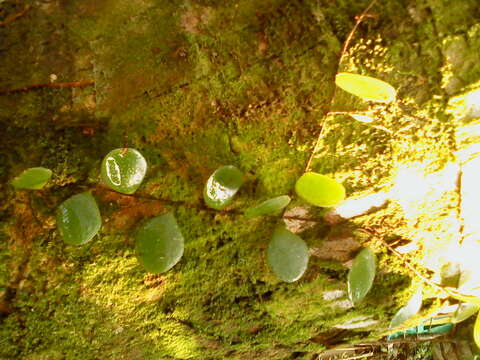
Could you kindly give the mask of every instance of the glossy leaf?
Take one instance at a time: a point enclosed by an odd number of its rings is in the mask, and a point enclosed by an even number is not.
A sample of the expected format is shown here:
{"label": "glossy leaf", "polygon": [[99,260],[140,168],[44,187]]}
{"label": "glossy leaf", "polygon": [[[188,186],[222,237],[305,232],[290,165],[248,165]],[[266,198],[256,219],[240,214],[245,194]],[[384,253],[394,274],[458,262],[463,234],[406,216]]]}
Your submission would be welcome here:
{"label": "glossy leaf", "polygon": [[247,209],[245,212],[245,216],[250,217],[250,218],[259,216],[263,215],[274,214],[280,211],[286,207],[290,203],[291,199],[288,195],[283,195],[265,201],[255,207]]}
{"label": "glossy leaf", "polygon": [[473,335],[475,343],[478,346],[476,347],[480,347],[480,313],[478,314],[475,322]]}
{"label": "glossy leaf", "polygon": [[419,289],[410,299],[405,306],[398,310],[398,311],[393,318],[390,323],[390,328],[394,328],[399,326],[417,314],[421,307],[422,303],[422,289]]}
{"label": "glossy leaf", "polygon": [[480,311],[480,306],[479,304],[471,303],[460,303],[458,307],[454,314],[451,322],[454,323],[459,323],[467,319],[476,313]]}
{"label": "glossy leaf", "polygon": [[307,268],[309,255],[308,248],[304,241],[298,236],[283,228],[279,228],[275,230],[267,250],[267,260],[269,265],[278,278],[286,282],[293,282],[301,278]]}
{"label": "glossy leaf", "polygon": [[307,172],[298,179],[295,186],[295,190],[299,197],[311,204],[323,207],[331,207],[340,204],[345,198],[345,189],[342,184],[327,176],[313,172]]}
{"label": "glossy leaf", "polygon": [[104,184],[114,190],[124,194],[133,194],[141,184],[147,171],[147,164],[145,159],[139,151],[129,148],[114,149],[108,153],[103,160],[101,168],[101,177]]}
{"label": "glossy leaf", "polygon": [[99,209],[93,196],[88,192],[75,195],[63,202],[57,209],[57,226],[61,236],[66,243],[76,245],[84,244],[88,242],[97,234],[101,227],[101,218]]}
{"label": "glossy leaf", "polygon": [[348,275],[348,294],[351,301],[355,304],[362,300],[368,293],[372,286],[376,271],[376,257],[372,249],[367,247],[358,253],[354,260]]}
{"label": "glossy leaf", "polygon": [[348,92],[365,100],[388,103],[394,100],[396,96],[396,90],[388,83],[372,77],[350,73],[340,73],[336,75],[336,85]]}
{"label": "glossy leaf", "polygon": [[20,175],[13,179],[11,183],[15,188],[22,189],[38,190],[43,188],[50,179],[52,175],[52,171],[46,168],[40,167],[35,167],[24,170]]}
{"label": "glossy leaf", "polygon": [[[480,305],[480,295],[478,291],[480,289],[475,289],[474,294],[469,293],[464,289],[459,289],[462,291],[458,291],[460,290],[454,288],[444,287],[443,290],[453,298],[459,300],[463,302],[476,304]],[[472,292],[472,290],[469,291]]]}
{"label": "glossy leaf", "polygon": [[159,273],[166,272],[179,262],[184,252],[184,238],[172,213],[168,213],[163,215],[152,218],[139,229],[136,234],[136,250],[139,261],[149,273]]}
{"label": "glossy leaf", "polygon": [[239,169],[232,165],[228,165],[219,168],[210,176],[205,186],[203,195],[206,204],[213,209],[221,210],[230,204],[236,194],[243,183],[243,174]]}

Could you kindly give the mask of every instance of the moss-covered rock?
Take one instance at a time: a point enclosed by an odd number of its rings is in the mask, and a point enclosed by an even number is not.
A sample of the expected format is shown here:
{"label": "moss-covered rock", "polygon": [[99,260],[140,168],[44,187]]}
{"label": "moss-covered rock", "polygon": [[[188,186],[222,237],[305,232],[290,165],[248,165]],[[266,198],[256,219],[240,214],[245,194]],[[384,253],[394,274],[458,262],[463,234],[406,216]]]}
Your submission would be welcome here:
{"label": "moss-covered rock", "polygon": [[[418,248],[405,256],[428,267],[429,248],[446,246],[456,235],[455,215],[458,192],[453,188],[443,188],[412,204],[396,184],[400,170],[413,164],[436,184],[455,157],[457,121],[446,111],[449,97],[479,80],[479,30],[477,1],[397,0],[378,2],[355,32],[342,64],[338,64],[340,50],[358,15],[369,1],[240,0],[233,4],[225,1],[89,0],[58,2],[34,2],[28,13],[1,29],[0,90],[47,83],[94,80],[94,86],[57,88],[43,87],[7,94],[0,92],[0,242],[0,304],[8,303],[8,311],[2,312],[0,358],[51,359],[95,359],[108,357],[130,359],[272,359],[307,358],[337,344],[382,337],[393,315],[413,293],[417,281],[400,260],[387,252],[384,241],[400,246],[413,238]],[[274,217],[245,218],[242,211],[271,197],[288,194],[293,198],[289,207],[303,209],[305,204],[293,194],[295,182],[303,173],[322,124],[324,132],[310,168],[344,183],[349,197],[381,190],[399,190],[386,207],[332,228],[322,221],[302,228],[302,237],[310,248],[325,249],[329,234],[353,229],[355,243],[373,248],[378,258],[378,274],[369,295],[353,308],[346,296],[348,264],[313,255],[301,280],[291,284],[280,282],[267,266],[265,251],[279,219]],[[186,242],[183,259],[166,274],[150,275],[137,263],[131,234],[142,220],[173,211]],[[95,191],[104,224],[98,240],[75,248],[64,246],[54,226],[55,208],[67,197],[88,190]],[[137,148],[146,158],[149,169],[140,189],[132,196],[110,192],[99,185],[101,158],[113,148]],[[377,108],[335,88],[336,71],[353,72],[385,80],[398,90],[397,101]],[[217,167],[233,163],[245,174],[245,182],[227,210],[216,212],[202,205],[203,184]],[[7,182],[27,167],[48,167],[55,174],[42,191],[34,194],[16,193]],[[324,115],[329,111],[371,110],[373,123],[362,124],[346,115]],[[24,9],[16,1],[1,2],[0,21]],[[438,293],[427,288],[425,315],[436,307]],[[310,215],[321,220],[321,210]]]}

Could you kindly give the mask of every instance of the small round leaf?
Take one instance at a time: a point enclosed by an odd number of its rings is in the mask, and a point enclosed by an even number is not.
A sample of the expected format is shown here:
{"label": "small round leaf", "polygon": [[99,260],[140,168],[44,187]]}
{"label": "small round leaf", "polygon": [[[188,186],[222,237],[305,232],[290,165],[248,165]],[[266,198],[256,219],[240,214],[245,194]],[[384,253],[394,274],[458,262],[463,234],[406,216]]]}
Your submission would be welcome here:
{"label": "small round leaf", "polygon": [[451,288],[447,287],[444,287],[446,293],[447,293],[453,298],[459,300],[463,302],[476,304],[480,305],[480,299],[479,288],[468,289],[460,287],[460,289]]}
{"label": "small round leaf", "polygon": [[147,171],[147,162],[140,152],[134,149],[128,148],[121,149],[116,149],[109,152],[102,161],[101,172],[101,176],[103,183],[115,191],[125,194],[133,194],[141,184]]}
{"label": "small round leaf", "polygon": [[88,192],[75,195],[65,201],[58,207],[56,216],[58,229],[62,238],[66,243],[74,245],[80,245],[88,242],[97,234],[101,227],[101,218],[99,209],[93,196]]}
{"label": "small round leaf", "polygon": [[295,186],[295,190],[299,197],[311,204],[323,207],[329,207],[336,206],[345,199],[345,189],[342,184],[339,183],[335,180],[327,176],[313,172],[307,172],[298,179]]}
{"label": "small round leaf", "polygon": [[422,303],[422,289],[419,289],[410,299],[405,306],[398,310],[398,311],[393,318],[390,323],[389,327],[394,328],[399,326],[417,314],[421,307]]}
{"label": "small round leaf", "polygon": [[283,228],[279,228],[275,230],[267,250],[267,260],[269,265],[278,278],[286,282],[293,282],[301,278],[307,268],[309,256],[308,248],[304,241],[298,236]]}
{"label": "small round leaf", "polygon": [[474,326],[474,332],[473,332],[475,344],[478,346],[476,347],[480,347],[480,312],[477,316]]}
{"label": "small round leaf", "polygon": [[52,176],[52,171],[46,168],[40,167],[35,167],[24,170],[20,175],[13,179],[11,183],[14,187],[18,189],[22,189],[37,190],[42,189]]}
{"label": "small round leaf", "polygon": [[480,311],[480,306],[479,304],[471,303],[460,303],[458,307],[453,316],[452,321],[453,324],[459,323],[467,319],[476,313]]}
{"label": "small round leaf", "polygon": [[388,103],[394,100],[396,96],[396,90],[388,83],[372,77],[350,73],[337,73],[335,82],[337,86],[348,92],[365,100]]}
{"label": "small round leaf", "polygon": [[210,207],[214,209],[220,210],[229,205],[243,183],[243,174],[239,169],[231,165],[227,165],[217,169],[208,179],[203,192],[205,203]]}
{"label": "small round leaf", "polygon": [[291,200],[288,195],[283,195],[265,201],[255,207],[247,209],[244,215],[251,218],[263,215],[273,214],[278,212],[284,208],[289,204]]}
{"label": "small round leaf", "polygon": [[182,257],[184,250],[184,239],[173,214],[168,213],[163,215],[152,218],[139,229],[136,234],[136,250],[139,261],[149,273],[162,273],[167,271],[173,267]]}
{"label": "small round leaf", "polygon": [[376,271],[376,258],[372,249],[368,247],[359,252],[359,253],[354,260],[348,275],[348,294],[351,301],[355,304],[362,300],[368,293],[372,286]]}

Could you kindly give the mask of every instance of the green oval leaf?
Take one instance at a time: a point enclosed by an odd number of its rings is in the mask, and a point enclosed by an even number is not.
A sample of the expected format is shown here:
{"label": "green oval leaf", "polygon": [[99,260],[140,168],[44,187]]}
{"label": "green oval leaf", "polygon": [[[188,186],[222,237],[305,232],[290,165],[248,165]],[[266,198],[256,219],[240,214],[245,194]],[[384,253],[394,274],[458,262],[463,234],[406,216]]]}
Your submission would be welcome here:
{"label": "green oval leaf", "polygon": [[265,201],[255,207],[247,209],[245,212],[245,216],[252,218],[258,216],[276,213],[283,209],[289,204],[291,200],[288,195],[283,195]]}
{"label": "green oval leaf", "polygon": [[471,303],[461,303],[458,307],[453,316],[451,322],[455,324],[463,321],[467,319],[476,313],[480,311],[480,306],[479,304]]}
{"label": "green oval leaf", "polygon": [[84,244],[88,242],[97,234],[101,227],[101,218],[99,209],[93,196],[88,192],[75,195],[63,202],[57,209],[57,226],[61,236],[66,243],[76,245]]}
{"label": "green oval leaf", "polygon": [[152,218],[137,231],[136,236],[136,250],[139,261],[149,273],[159,273],[166,272],[179,262],[184,252],[184,239],[182,234],[172,213],[168,213],[163,215]]}
{"label": "green oval leaf", "polygon": [[228,165],[219,168],[210,176],[205,186],[203,195],[206,204],[213,209],[221,210],[230,204],[233,198],[243,183],[243,174],[239,169],[232,165]]}
{"label": "green oval leaf", "polygon": [[52,171],[46,168],[40,167],[33,167],[25,170],[18,176],[11,181],[11,183],[15,188],[20,189],[38,190],[43,188],[50,179],[52,175]]}
{"label": "green oval leaf", "polygon": [[465,289],[460,289],[463,291],[461,292],[457,289],[454,288],[444,287],[444,291],[448,294],[453,298],[467,303],[471,303],[480,305],[480,298],[478,293],[478,289],[476,289],[476,294],[467,294],[465,293]]}
{"label": "green oval leaf", "polygon": [[396,96],[396,90],[388,83],[372,77],[350,73],[337,73],[335,82],[337,86],[348,92],[365,100],[388,103],[394,100]]}
{"label": "green oval leaf", "polygon": [[299,197],[311,204],[323,207],[329,207],[336,206],[345,199],[345,190],[342,184],[339,183],[335,180],[327,176],[313,172],[307,172],[298,179],[295,186],[295,190]]}
{"label": "green oval leaf", "polygon": [[368,293],[372,286],[376,271],[376,256],[371,248],[367,247],[358,253],[354,260],[348,275],[348,294],[351,301],[355,304],[362,300]]}
{"label": "green oval leaf", "polygon": [[480,312],[477,316],[474,327],[474,332],[473,332],[475,344],[478,346],[476,347],[480,347]]}
{"label": "green oval leaf", "polygon": [[389,327],[394,328],[399,326],[417,314],[421,307],[422,303],[422,289],[419,289],[409,300],[405,306],[400,309],[395,315],[391,321]]}
{"label": "green oval leaf", "polygon": [[141,184],[147,171],[147,162],[140,152],[134,149],[128,148],[121,149],[116,149],[109,152],[102,161],[101,172],[101,176],[103,183],[115,191],[125,194],[133,194]]}
{"label": "green oval leaf", "polygon": [[298,236],[283,228],[279,228],[275,230],[267,250],[267,260],[269,265],[278,278],[286,282],[293,282],[301,278],[307,267],[309,255],[307,246],[303,240]]}

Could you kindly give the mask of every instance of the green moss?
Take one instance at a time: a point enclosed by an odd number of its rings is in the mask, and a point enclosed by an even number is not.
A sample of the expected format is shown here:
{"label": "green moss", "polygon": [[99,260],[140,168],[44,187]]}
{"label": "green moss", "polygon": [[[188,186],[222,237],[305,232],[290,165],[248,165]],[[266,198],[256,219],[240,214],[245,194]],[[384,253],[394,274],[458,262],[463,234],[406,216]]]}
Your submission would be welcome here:
{"label": "green moss", "polygon": [[[471,26],[475,24],[475,13],[477,16],[479,11],[477,2],[473,0],[462,1],[452,5],[449,1],[445,0],[438,1],[430,0],[425,1],[430,7],[433,13],[440,37],[447,33],[458,33],[466,30]],[[445,15],[448,10],[449,16]]]}
{"label": "green moss", "polygon": [[[7,247],[3,247],[0,253],[0,294],[4,294],[8,285],[10,276],[8,267],[7,265],[10,261],[11,257],[11,253]],[[5,233],[5,229],[2,227],[0,230],[0,239],[3,243],[7,243],[7,236]]]}
{"label": "green moss", "polygon": [[[230,208],[238,211],[269,197],[291,193],[296,180],[303,172],[325,114],[330,109],[339,52],[354,20],[368,2],[336,1],[239,1],[236,7],[217,1],[178,2],[153,0],[89,1],[42,5],[31,10],[28,16],[1,30],[6,56],[0,68],[1,89],[48,82],[54,72],[60,81],[95,80],[95,86],[81,89],[42,89],[0,97],[2,133],[0,178],[6,181],[28,166],[44,166],[54,171],[54,177],[43,193],[23,197],[1,183],[1,218],[9,235],[33,207],[39,221],[27,229],[24,243],[14,236],[0,252],[0,287],[18,286],[12,302],[15,311],[2,320],[0,357],[35,359],[95,359],[107,356],[129,359],[280,359],[317,354],[330,345],[327,338],[339,326],[366,317],[376,325],[347,330],[338,341],[348,343],[381,336],[391,317],[412,293],[411,275],[401,261],[388,254],[382,242],[425,237],[424,229],[434,241],[451,237],[443,208],[434,202],[425,207],[416,229],[406,218],[402,208],[394,202],[380,211],[352,220],[352,227],[374,230],[358,241],[375,249],[379,260],[379,274],[367,299],[353,309],[345,301],[347,268],[339,263],[311,258],[306,274],[297,284],[280,283],[265,263],[265,250],[278,218],[249,219],[229,213],[204,210],[201,195],[205,180],[219,166],[233,164],[246,173],[246,180]],[[470,61],[478,52],[478,30],[473,2],[418,1],[406,7],[403,1],[389,1],[371,10],[380,16],[363,20],[340,69],[380,77],[398,89],[399,101],[377,110],[373,126],[360,123],[347,116],[328,117],[312,170],[342,180],[349,196],[367,192],[393,180],[399,164],[430,161],[427,172],[434,173],[454,158],[456,123],[446,114],[448,76],[460,78],[462,88],[479,79],[478,64]],[[98,183],[100,159],[113,148],[134,147],[143,153],[150,167],[138,194],[168,199],[164,204],[95,191],[105,221],[100,236],[82,248],[65,246],[55,232],[51,214],[61,201]],[[157,276],[147,275],[136,260],[131,236],[137,221],[173,210],[186,241],[184,257],[170,272]],[[455,41],[465,41],[466,67],[445,66],[446,52]],[[365,109],[369,105],[336,90],[334,110]],[[331,229],[324,223],[300,234],[311,247],[317,246]],[[27,271],[16,285],[12,271],[19,261],[26,263]],[[451,192],[440,199],[451,204],[458,200]],[[423,255],[422,248],[410,256],[414,261]],[[295,198],[291,207],[303,205]],[[458,16],[452,18],[447,6]]]}

